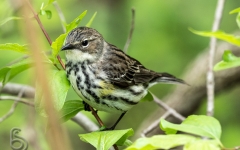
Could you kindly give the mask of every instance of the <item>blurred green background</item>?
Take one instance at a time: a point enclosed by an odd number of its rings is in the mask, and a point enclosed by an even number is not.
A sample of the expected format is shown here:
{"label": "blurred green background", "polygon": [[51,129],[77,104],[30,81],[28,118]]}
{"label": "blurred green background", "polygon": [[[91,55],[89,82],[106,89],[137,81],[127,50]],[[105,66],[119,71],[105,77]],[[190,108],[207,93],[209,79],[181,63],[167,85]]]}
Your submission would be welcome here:
{"label": "blurred green background", "polygon": [[[128,50],[128,54],[137,59],[148,68],[160,72],[168,72],[179,77],[183,74],[185,69],[195,58],[200,53],[209,45],[209,39],[195,35],[188,30],[189,27],[199,30],[211,30],[217,0],[167,0],[156,0],[144,1],[134,0],[130,1],[124,0],[71,0],[67,1],[58,1],[66,18],[68,23],[85,10],[89,11],[81,23],[82,26],[86,24],[94,13],[98,12],[94,20],[91,27],[95,28],[104,36],[105,40],[113,44],[122,49],[127,39],[130,28],[131,20],[131,8],[134,7],[136,11],[135,28],[130,46]],[[240,107],[239,93],[240,87],[237,87],[233,90],[224,91],[216,97],[215,117],[219,120],[222,126],[222,142],[227,147],[232,147],[240,145],[240,121],[239,116],[240,112],[239,105]],[[154,110],[158,108],[154,102],[147,102],[139,104],[129,111],[117,127],[117,129],[132,128],[135,130],[144,122],[144,118],[149,116]],[[16,110],[12,116],[0,124],[0,149],[6,150],[10,149],[9,144],[9,133],[12,127],[24,127],[26,120],[25,115],[27,106],[19,104]],[[7,43],[19,43],[24,44],[23,35],[23,31],[21,31],[21,23],[18,21],[11,21],[0,27],[0,44]],[[221,25],[220,29],[228,33],[232,33],[238,29],[237,25],[235,21],[236,15],[229,15],[230,11],[240,6],[240,1],[232,1],[226,1]],[[41,20],[52,40],[56,39],[59,35],[63,33],[59,18],[53,6],[49,6],[48,9],[52,10],[52,19],[48,20],[46,16],[40,16]],[[86,133],[81,128],[71,121],[65,123],[73,149],[94,149],[94,148],[80,141],[77,134]],[[0,22],[8,17],[20,15],[20,10],[21,2],[13,0],[2,0],[0,3]],[[0,68],[6,65],[10,62],[22,56],[18,53],[6,51],[0,51]],[[34,85],[34,81],[31,79],[32,69],[22,73],[11,81],[12,82]],[[173,89],[175,85],[157,85],[149,90],[161,98]],[[101,112],[99,114],[109,127],[119,116]],[[12,102],[8,101],[0,101],[0,116],[3,116],[10,109]],[[36,11],[38,11],[42,2],[47,3],[47,0],[39,0],[33,2]],[[199,114],[206,114],[206,104],[204,103],[196,113]],[[51,49],[42,33],[39,37],[42,39],[45,49]],[[68,99],[76,99],[79,97],[71,90],[68,95]],[[94,120],[90,113],[83,112]],[[61,54],[62,58],[65,55]]]}

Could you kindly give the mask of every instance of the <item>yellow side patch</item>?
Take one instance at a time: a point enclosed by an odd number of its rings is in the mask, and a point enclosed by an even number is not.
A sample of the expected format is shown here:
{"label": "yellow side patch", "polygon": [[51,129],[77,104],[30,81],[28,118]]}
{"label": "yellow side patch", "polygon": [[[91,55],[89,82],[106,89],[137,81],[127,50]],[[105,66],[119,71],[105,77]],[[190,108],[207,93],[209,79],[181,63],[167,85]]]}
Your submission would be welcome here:
{"label": "yellow side patch", "polygon": [[100,89],[99,91],[100,95],[99,94],[100,97],[109,95],[113,93],[115,88],[114,87],[112,84],[104,82],[105,81],[100,81],[99,85],[104,89]]}

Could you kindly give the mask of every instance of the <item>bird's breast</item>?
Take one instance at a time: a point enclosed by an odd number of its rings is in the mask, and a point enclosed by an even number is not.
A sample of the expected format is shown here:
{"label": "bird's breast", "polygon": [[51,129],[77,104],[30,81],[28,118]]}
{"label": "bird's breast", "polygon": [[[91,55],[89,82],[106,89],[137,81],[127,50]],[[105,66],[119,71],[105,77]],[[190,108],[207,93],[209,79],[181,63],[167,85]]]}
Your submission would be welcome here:
{"label": "bird's breast", "polygon": [[91,66],[86,63],[79,63],[67,62],[66,67],[67,76],[70,81],[72,86],[79,96],[87,103],[91,106],[99,110],[110,112],[122,113],[127,111],[135,105],[146,95],[147,91],[143,85],[135,85],[130,87],[126,89],[122,89],[113,85],[108,79],[107,75],[106,75],[100,70],[96,70],[96,68]]}

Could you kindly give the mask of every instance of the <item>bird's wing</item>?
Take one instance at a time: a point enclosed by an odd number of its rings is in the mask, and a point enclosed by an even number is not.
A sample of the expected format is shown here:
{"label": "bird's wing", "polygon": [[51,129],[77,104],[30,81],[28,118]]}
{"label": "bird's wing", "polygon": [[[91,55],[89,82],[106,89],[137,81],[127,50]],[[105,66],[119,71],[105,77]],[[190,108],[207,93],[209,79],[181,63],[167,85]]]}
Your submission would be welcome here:
{"label": "bird's wing", "polygon": [[119,50],[115,50],[108,53],[106,57],[104,62],[103,69],[107,75],[110,81],[115,85],[122,87],[127,87],[132,85],[141,83],[146,84],[147,84],[152,80],[158,76],[158,74],[152,71],[147,69],[138,61],[125,54],[125,53]]}

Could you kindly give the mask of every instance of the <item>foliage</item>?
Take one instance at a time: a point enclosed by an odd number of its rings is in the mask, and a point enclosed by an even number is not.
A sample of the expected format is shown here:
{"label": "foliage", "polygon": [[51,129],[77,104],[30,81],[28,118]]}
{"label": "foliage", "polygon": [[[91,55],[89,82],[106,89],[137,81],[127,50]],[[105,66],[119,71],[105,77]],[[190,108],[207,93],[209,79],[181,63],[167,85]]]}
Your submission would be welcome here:
{"label": "foliage", "polygon": [[[210,37],[214,37],[223,40],[239,47],[240,47],[240,37],[230,34],[225,33],[222,31],[217,31],[213,32],[209,31],[197,31],[191,28],[189,30],[194,33],[201,36]],[[226,50],[223,55],[223,60],[218,63],[214,66],[214,69],[215,71],[222,70],[226,69],[240,66],[240,57],[237,57],[232,54],[230,50]],[[237,23],[239,28],[240,28],[240,8],[238,8],[231,11],[230,14],[238,13],[236,20]]]}
{"label": "foliage", "polygon": [[[205,150],[220,150],[223,146],[221,142],[220,141],[221,132],[221,128],[220,124],[215,118],[207,116],[202,115],[198,116],[196,115],[192,115],[187,118],[180,124],[175,124],[165,121],[167,120],[161,119],[160,124],[160,128],[168,135],[158,135],[148,138],[141,138],[134,142],[131,146],[126,149],[129,150],[135,150],[156,149],[168,149],[183,145],[184,146],[184,150],[194,150],[198,149]],[[178,131],[185,132],[189,134],[176,134],[177,132]],[[200,138],[200,137],[204,137],[205,138]]]}
{"label": "foliage", "polygon": [[216,71],[229,68],[240,66],[240,57],[236,57],[230,50],[226,50],[223,55],[222,57],[222,61],[218,62],[214,67],[215,72]]}
{"label": "foliage", "polygon": [[26,70],[32,66],[32,61],[28,59],[24,60],[23,60],[17,63],[13,64],[9,66],[4,67],[0,69],[0,82],[4,83],[2,84],[4,85],[13,78],[17,75],[25,70]]}
{"label": "foliage", "polygon": [[81,134],[79,135],[81,140],[85,142],[89,143],[94,146],[97,150],[108,150],[111,146],[115,144],[120,146],[124,145],[128,137],[133,135],[133,130],[131,129],[124,129],[126,130],[122,130],[106,131],[94,132],[85,134]]}
{"label": "foliage", "polygon": [[[50,70],[47,74],[49,86],[53,92],[52,91],[52,96],[51,98],[53,102],[54,106],[55,109],[58,110],[62,109],[63,106],[67,95],[67,93],[70,87],[70,84],[66,77],[65,71],[63,70]],[[41,115],[46,116],[44,102],[46,101],[42,100],[45,98],[43,92],[41,91],[43,91],[41,86],[39,86],[39,82],[36,87],[35,104],[36,111]]]}

